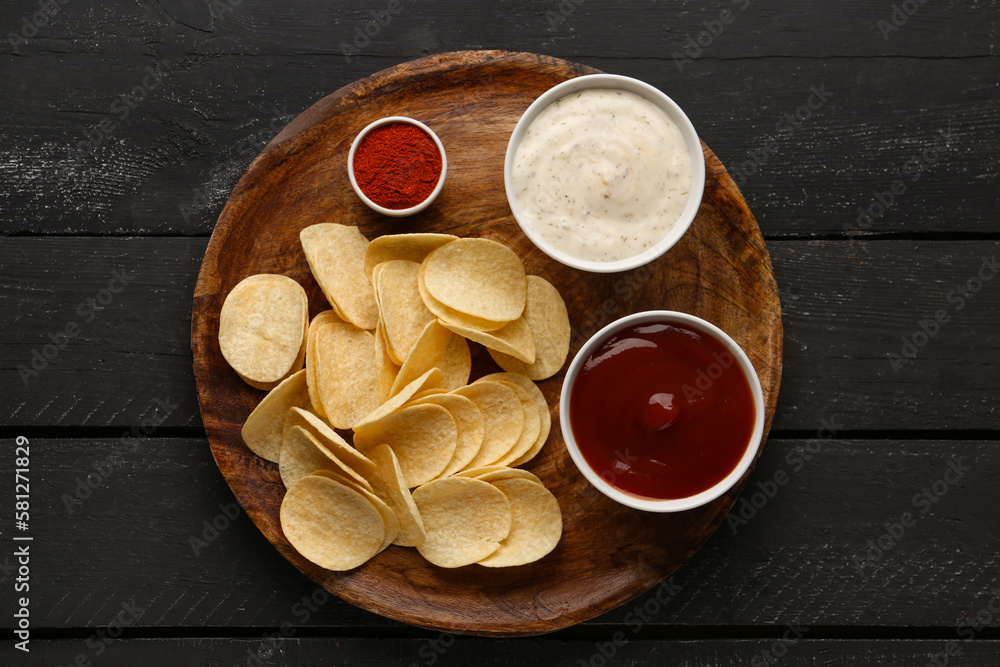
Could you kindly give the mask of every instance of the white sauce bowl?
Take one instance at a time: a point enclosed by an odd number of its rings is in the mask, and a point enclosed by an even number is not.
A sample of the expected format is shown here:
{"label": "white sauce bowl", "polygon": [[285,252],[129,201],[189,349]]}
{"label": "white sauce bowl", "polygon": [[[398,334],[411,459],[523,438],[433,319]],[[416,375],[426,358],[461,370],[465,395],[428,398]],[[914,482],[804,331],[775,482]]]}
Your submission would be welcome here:
{"label": "white sauce bowl", "polygon": [[[678,242],[691,225],[700,207],[705,186],[705,162],[700,140],[691,122],[677,104],[661,91],[646,83],[630,77],[608,74],[594,74],[579,77],[560,83],[539,96],[522,115],[510,137],[504,163],[504,182],[508,202],[515,219],[527,237],[544,253],[565,265],[584,271],[600,273],[624,272],[645,265],[660,257]],[[558,100],[568,95],[589,89],[617,89],[635,94],[646,99],[663,111],[679,130],[690,155],[692,175],[692,181],[686,205],[677,221],[661,240],[639,254],[613,261],[596,261],[581,259],[554,247],[533,228],[522,211],[513,186],[513,167],[516,151],[527,129],[542,111]]]}

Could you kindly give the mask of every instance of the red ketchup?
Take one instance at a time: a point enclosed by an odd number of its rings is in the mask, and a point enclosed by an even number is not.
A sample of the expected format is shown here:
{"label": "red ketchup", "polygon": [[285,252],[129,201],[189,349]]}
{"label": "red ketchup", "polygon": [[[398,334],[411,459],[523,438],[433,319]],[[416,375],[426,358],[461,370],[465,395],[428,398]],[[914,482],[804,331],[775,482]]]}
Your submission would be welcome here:
{"label": "red ketchup", "polygon": [[679,323],[645,323],[617,332],[590,355],[577,375],[570,398],[570,426],[581,453],[591,468],[611,485],[631,495],[649,499],[675,499],[693,496],[714,486],[734,470],[748,448],[755,424],[755,406],[751,387],[741,367],[723,343],[711,335]]}

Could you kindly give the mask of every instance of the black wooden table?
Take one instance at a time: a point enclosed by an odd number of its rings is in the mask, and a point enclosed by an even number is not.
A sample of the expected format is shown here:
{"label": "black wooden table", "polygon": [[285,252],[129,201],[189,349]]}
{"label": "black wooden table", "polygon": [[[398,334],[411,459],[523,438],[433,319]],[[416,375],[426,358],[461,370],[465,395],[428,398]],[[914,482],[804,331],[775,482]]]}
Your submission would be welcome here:
{"label": "black wooden table", "polygon": [[[4,0],[0,19],[0,308],[3,312],[0,411],[0,603],[6,640],[0,664],[624,665],[645,664],[1000,665],[1000,407],[998,152],[1000,148],[1000,6],[993,2],[612,2],[608,0],[465,2],[382,0],[360,2],[233,0]],[[708,544],[660,587],[593,621],[539,639],[483,640],[421,631],[366,613],[325,594],[283,559],[239,510],[210,455],[196,404],[189,340],[192,291],[207,239],[230,190],[256,153],[290,119],[324,95],[377,70],[436,51],[499,48],[545,53],[646,80],[676,99],[740,186],[766,237],[781,290],[785,332],[784,377],[772,434],[740,503]],[[31,480],[28,530],[16,527],[16,468]],[[28,598],[30,654],[14,646],[24,596]],[[18,438],[29,440],[29,461],[19,460]],[[27,546],[26,569],[16,552]]]}

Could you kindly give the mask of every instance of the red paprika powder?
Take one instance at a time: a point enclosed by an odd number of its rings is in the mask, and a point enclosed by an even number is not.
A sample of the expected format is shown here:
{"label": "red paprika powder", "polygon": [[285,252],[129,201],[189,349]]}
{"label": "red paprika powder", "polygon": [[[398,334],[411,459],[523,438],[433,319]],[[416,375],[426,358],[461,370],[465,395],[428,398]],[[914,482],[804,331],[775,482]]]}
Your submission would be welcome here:
{"label": "red paprika powder", "polygon": [[394,122],[374,128],[364,136],[355,149],[353,168],[355,179],[362,192],[372,201],[382,207],[395,210],[410,208],[423,202],[435,188],[442,171],[442,159],[436,143],[423,129],[407,123]]}

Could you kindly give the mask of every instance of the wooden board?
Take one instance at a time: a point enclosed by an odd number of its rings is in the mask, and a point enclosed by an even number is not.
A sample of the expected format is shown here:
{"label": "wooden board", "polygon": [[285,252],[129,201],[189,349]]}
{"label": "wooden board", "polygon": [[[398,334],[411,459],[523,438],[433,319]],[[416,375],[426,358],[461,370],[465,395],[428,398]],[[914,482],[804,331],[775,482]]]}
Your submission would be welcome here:
{"label": "wooden board", "polygon": [[[710,505],[683,514],[657,515],[629,510],[593,492],[569,460],[557,422],[542,454],[528,465],[560,499],[565,519],[563,540],[551,555],[532,565],[492,572],[476,566],[449,570],[429,566],[414,550],[392,547],[362,567],[347,573],[328,572],[302,559],[284,539],[276,515],[284,491],[275,466],[255,457],[241,441],[241,423],[264,394],[245,385],[223,361],[217,342],[218,314],[226,293],[245,276],[265,272],[283,273],[300,281],[309,293],[312,315],[328,307],[310,274],[298,242],[299,229],[318,222],[333,221],[358,225],[367,237],[410,231],[430,231],[491,238],[511,246],[524,260],[528,273],[547,277],[565,297],[574,329],[571,357],[590,333],[618,317],[641,310],[664,308],[694,313],[722,327],[746,349],[764,386],[768,430],[777,398],[782,354],[781,315],[771,263],[755,220],[717,157],[705,146],[707,177],[703,206],[690,231],[670,253],[648,267],[624,274],[598,275],[567,269],[534,248],[511,219],[502,184],[502,157],[513,125],[534,98],[560,81],[596,70],[553,58],[510,52],[466,52],[429,57],[383,71],[326,97],[292,121],[253,162],[232,193],[209,243],[196,287],[192,323],[192,349],[201,410],[216,461],[245,510],[276,548],[309,577],[344,599],[371,611],[420,626],[481,635],[510,636],[547,632],[591,618],[643,592],[679,566],[705,542],[728,512],[742,484]],[[368,210],[348,188],[345,158],[353,135],[374,119],[394,114],[413,116],[434,128],[449,151],[449,180],[435,204],[419,216],[401,220],[384,218]],[[563,372],[540,384],[555,416]],[[496,369],[478,354],[473,376]]]}
{"label": "wooden board", "polygon": [[[766,237],[845,239],[860,206],[866,206],[902,175],[908,191],[863,231],[865,235],[980,235],[1000,233],[995,194],[1000,172],[994,149],[1000,142],[996,66],[992,58],[923,58],[916,68],[912,58],[828,58],[798,56],[694,60],[679,73],[669,57],[671,47],[637,36],[638,27],[658,24],[664,5],[646,2],[629,24],[600,32],[619,42],[621,33],[637,38],[629,57],[613,57],[604,42],[579,56],[586,64],[617,74],[633,76],[665,90],[694,119],[696,129],[732,173]],[[157,60],[142,38],[134,49],[117,42],[113,54],[45,51],[31,56],[36,67],[9,66],[0,82],[12,85],[19,104],[6,111],[5,124],[17,132],[0,128],[7,163],[0,192],[0,233],[9,234],[152,236],[209,235],[228,196],[249,162],[288,120],[334,89],[420,53],[418,47],[396,56],[362,55],[345,62],[337,52],[334,66],[318,69],[317,55],[299,52],[282,56],[269,49],[255,55],[221,53],[174,74],[90,156],[73,162],[73,186],[60,187],[52,170],[39,165],[39,156],[50,157],[53,145],[71,145],[108,110],[108,104],[141,69]],[[825,104],[790,136],[776,132],[775,125],[807,101],[814,84],[832,94]],[[915,182],[900,172],[947,128],[955,138]],[[254,18],[253,39],[265,31],[306,35],[306,26],[277,21],[269,25]],[[952,29],[959,8],[922,5],[920,13],[940,11]],[[211,46],[193,38],[185,48],[192,54],[215,48],[224,35],[211,35]],[[38,69],[62,73],[86,70],[92,77],[37,77]],[[760,31],[747,26],[746,38],[760,44]],[[224,96],[216,93],[220,81],[232,81]],[[520,44],[501,37],[490,37],[489,43]],[[916,26],[911,19],[903,33],[910,39]],[[829,23],[836,18],[827,10],[819,20]],[[67,113],[67,98],[81,112]],[[771,36],[787,45],[792,35]],[[453,2],[436,12],[456,12]],[[933,90],[935,103],[919,90]],[[440,50],[429,36],[426,48]],[[742,180],[739,171],[758,170]],[[421,0],[420,11],[435,11]],[[727,30],[726,45],[737,33]]]}
{"label": "wooden board", "polygon": [[[838,423],[838,437],[991,438],[1000,430],[1000,413],[993,398],[1000,393],[1000,349],[992,333],[1000,328],[1000,280],[991,280],[958,312],[946,296],[958,285],[965,285],[986,258],[1000,254],[1000,240],[897,241],[881,240],[838,241],[769,240],[767,244],[781,296],[784,349],[781,392],[770,436],[810,438],[832,418]],[[0,307],[12,313],[16,326],[5,333],[6,368],[0,368],[0,382],[12,388],[0,401],[0,422],[15,435],[55,437],[116,437],[151,416],[158,400],[174,404],[155,435],[199,436],[203,434],[189,347],[191,300],[209,238],[15,238],[0,243],[0,262],[8,276],[0,279]],[[952,318],[939,334],[897,373],[893,371],[886,353],[901,354],[901,336],[913,336],[921,320],[944,306]],[[80,324],[81,332],[53,363],[23,385],[18,367],[31,367],[33,354],[70,320]],[[108,285],[112,270],[136,272],[137,278],[89,323],[76,311],[84,298],[92,298]],[[31,296],[50,295],[42,302]]]}
{"label": "wooden board", "polygon": [[[787,655],[787,664],[821,666],[845,664],[870,666],[930,664],[935,657],[939,664],[959,664],[965,667],[995,667],[1000,645],[995,639],[955,642],[958,635],[889,641],[874,639],[810,639],[808,633],[816,631],[794,623],[790,630],[782,625],[765,638],[722,639],[686,641],[671,639],[632,641],[628,633],[618,632],[606,641],[554,640],[542,644],[527,640],[514,640],[498,650],[448,636],[435,638],[378,640],[353,638],[348,639],[260,637],[236,638],[158,638],[118,640],[108,648],[103,664],[129,666],[133,665],[254,664],[321,665],[328,667],[372,667],[384,665],[476,665],[480,667],[505,667],[515,663],[511,656],[524,656],[524,663],[561,665],[604,664],[626,667],[667,664],[673,667],[724,667],[747,664],[775,664]],[[32,640],[31,648],[39,665],[70,664],[85,645],[82,640],[64,639]],[[794,631],[805,634],[805,639],[796,638]],[[959,662],[943,662],[959,655]]]}
{"label": "wooden board", "polygon": [[[1000,471],[997,441],[941,439],[811,440],[776,438],[773,433],[731,517],[752,516],[745,524],[727,519],[693,557],[661,584],[614,610],[557,634],[561,637],[606,641],[619,630],[632,639],[737,637],[794,622],[815,628],[809,636],[898,637],[929,630],[954,635],[955,624],[984,608],[1000,577],[1000,556],[996,555],[1000,509],[995,500]],[[122,602],[134,599],[145,611],[131,636],[257,636],[290,621],[307,636],[380,638],[425,636],[420,631],[366,612],[332,595],[305,618],[296,606],[319,589],[278,554],[243,512],[233,520],[235,500],[219,473],[206,438],[161,438],[123,442],[116,434],[101,439],[31,437],[32,468],[45,471],[44,482],[52,500],[32,507],[32,532],[37,536],[60,535],[60,544],[72,545],[72,567],[67,567],[66,548],[33,552],[31,577],[46,584],[32,589],[32,628],[61,638],[111,623]],[[917,525],[874,566],[859,572],[852,559],[873,556],[868,540],[877,540],[906,510],[918,516]],[[942,477],[952,460],[972,469],[925,515],[912,502],[913,495]],[[751,516],[743,502],[782,473],[787,481]],[[16,462],[13,456],[0,459],[0,495],[13,496]],[[0,582],[18,567],[15,554],[0,554]],[[7,628],[14,628],[15,598],[0,599],[0,613],[9,613]],[[88,490],[83,480],[101,466],[100,487]],[[108,544],[127,544],[127,558],[118,558]]]}

